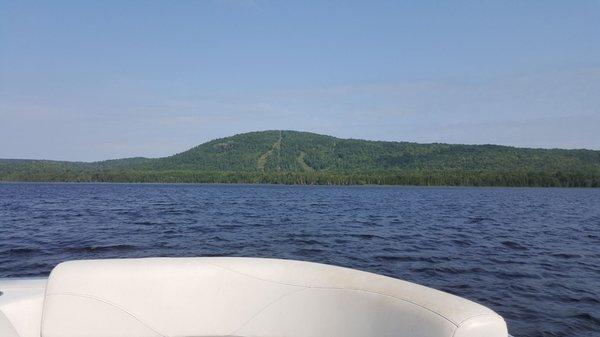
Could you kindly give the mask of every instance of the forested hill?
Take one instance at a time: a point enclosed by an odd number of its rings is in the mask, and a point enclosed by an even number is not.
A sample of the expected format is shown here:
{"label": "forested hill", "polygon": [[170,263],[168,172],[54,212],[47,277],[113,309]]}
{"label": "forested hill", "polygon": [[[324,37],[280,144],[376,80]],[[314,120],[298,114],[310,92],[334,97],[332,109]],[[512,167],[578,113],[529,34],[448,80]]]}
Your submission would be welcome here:
{"label": "forested hill", "polygon": [[241,134],[208,142],[181,153],[161,158],[130,158],[88,163],[32,160],[0,159],[0,181],[104,181],[127,182],[220,182],[326,184],[400,184],[423,185],[486,185],[509,186],[575,186],[600,187],[600,151],[585,150],[531,149],[492,145],[421,144],[405,142],[392,142],[345,139],[305,132],[287,131],[260,131]]}

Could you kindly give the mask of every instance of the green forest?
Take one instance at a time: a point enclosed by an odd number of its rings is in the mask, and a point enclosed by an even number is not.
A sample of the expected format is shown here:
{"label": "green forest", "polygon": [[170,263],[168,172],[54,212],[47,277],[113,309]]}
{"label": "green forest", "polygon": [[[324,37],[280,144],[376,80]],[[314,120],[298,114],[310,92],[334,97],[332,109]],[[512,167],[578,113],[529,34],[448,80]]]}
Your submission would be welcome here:
{"label": "green forest", "polygon": [[97,182],[206,183],[257,183],[355,185],[366,184],[390,185],[457,186],[521,186],[544,187],[600,187],[600,151],[587,150],[535,149],[493,145],[456,145],[436,143],[430,144],[345,139],[305,132],[275,130],[246,133],[210,141],[178,154],[160,158],[131,158],[92,162],[71,162],[44,160],[0,159],[0,181]]}

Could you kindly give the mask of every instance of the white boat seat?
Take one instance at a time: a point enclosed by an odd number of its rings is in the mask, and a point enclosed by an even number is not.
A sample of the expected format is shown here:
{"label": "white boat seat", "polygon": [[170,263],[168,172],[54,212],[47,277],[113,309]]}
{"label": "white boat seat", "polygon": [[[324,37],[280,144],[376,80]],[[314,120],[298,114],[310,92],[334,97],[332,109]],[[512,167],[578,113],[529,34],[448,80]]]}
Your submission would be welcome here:
{"label": "white boat seat", "polygon": [[0,279],[0,319],[0,337],[40,337],[40,329],[45,286],[47,280],[44,278],[34,278],[32,279]]}
{"label": "white boat seat", "polygon": [[508,337],[505,321],[490,309],[465,299],[429,288],[387,277],[346,268],[298,261],[246,258],[151,258],[137,259],[74,261],[60,264],[52,272],[47,284],[41,321],[41,337],[222,337],[226,336],[251,337]]}

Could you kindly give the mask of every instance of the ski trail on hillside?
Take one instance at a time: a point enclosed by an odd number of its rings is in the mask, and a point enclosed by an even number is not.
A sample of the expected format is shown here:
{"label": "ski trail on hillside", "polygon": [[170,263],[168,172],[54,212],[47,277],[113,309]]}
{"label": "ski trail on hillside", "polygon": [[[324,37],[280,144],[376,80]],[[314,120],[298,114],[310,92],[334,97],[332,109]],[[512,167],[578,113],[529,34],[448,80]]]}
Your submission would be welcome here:
{"label": "ski trail on hillside", "polygon": [[314,171],[314,169],[306,163],[304,159],[306,155],[306,153],[305,152],[301,152],[297,159],[298,164],[301,166],[304,171],[310,172]]}
{"label": "ski trail on hillside", "polygon": [[[266,162],[269,156],[276,150],[278,151],[278,160],[280,157],[280,153],[282,141],[282,133],[283,132],[279,131],[279,137],[277,141],[273,144],[271,148],[260,156],[257,162],[257,166],[260,171],[264,171],[265,169]],[[280,170],[279,163],[279,159],[278,162],[278,170]]]}

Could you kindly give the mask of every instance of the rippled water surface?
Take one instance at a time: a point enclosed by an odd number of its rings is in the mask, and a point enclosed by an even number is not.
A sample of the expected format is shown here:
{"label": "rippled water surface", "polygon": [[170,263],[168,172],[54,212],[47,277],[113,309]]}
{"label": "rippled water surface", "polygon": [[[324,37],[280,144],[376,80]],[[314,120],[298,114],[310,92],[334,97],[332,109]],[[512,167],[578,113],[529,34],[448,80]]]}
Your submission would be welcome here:
{"label": "rippled water surface", "polygon": [[57,262],[71,259],[164,256],[255,256],[299,259],[346,266],[397,277],[447,291],[479,302],[497,311],[508,320],[510,333],[517,336],[600,336],[600,189],[356,187],[328,187],[229,185],[39,184],[0,184],[0,277],[38,276],[47,274]]}

